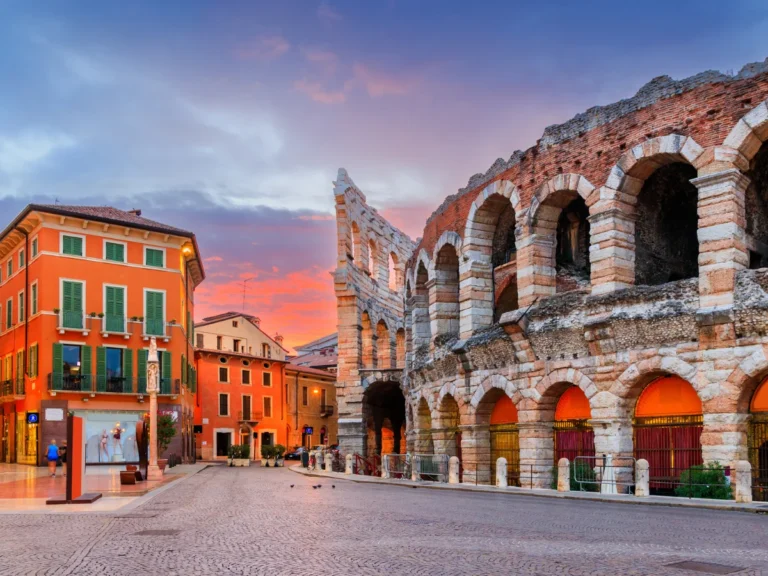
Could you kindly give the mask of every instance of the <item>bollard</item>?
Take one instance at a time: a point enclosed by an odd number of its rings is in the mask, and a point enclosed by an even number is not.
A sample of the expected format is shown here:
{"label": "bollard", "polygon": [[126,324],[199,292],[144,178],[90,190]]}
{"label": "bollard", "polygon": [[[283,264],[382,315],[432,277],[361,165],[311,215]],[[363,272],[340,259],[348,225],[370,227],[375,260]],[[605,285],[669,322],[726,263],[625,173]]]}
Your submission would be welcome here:
{"label": "bollard", "polygon": [[321,472],[324,468],[324,462],[323,453],[321,450],[317,450],[315,454],[316,456],[316,466]]}
{"label": "bollard", "polygon": [[496,486],[502,488],[507,488],[507,461],[505,458],[501,457],[496,460]]}
{"label": "bollard", "polygon": [[330,454],[325,458],[325,473],[329,473],[333,471],[332,464],[333,464],[333,460]]}
{"label": "bollard", "polygon": [[448,484],[458,484],[459,480],[460,462],[458,456],[452,456],[449,460],[449,473]]}
{"label": "bollard", "polygon": [[562,492],[566,492],[570,491],[570,461],[566,458],[562,458],[558,461],[557,480],[557,491]]}
{"label": "bollard", "polygon": [[383,455],[382,459],[381,472],[381,478],[384,479],[389,479],[390,477],[389,471],[387,463],[387,457]]}
{"label": "bollard", "polygon": [[418,457],[414,456],[411,461],[412,462],[411,479],[413,481],[417,481],[421,478],[420,477],[418,470]]}
{"label": "bollard", "polygon": [[736,475],[734,486],[735,484],[735,501],[739,503],[752,503],[752,468],[750,462],[741,460],[737,462],[735,467]]}
{"label": "bollard", "polygon": [[345,474],[351,475],[353,472],[353,455],[351,454],[347,454],[345,458]]}
{"label": "bollard", "polygon": [[635,475],[635,496],[641,497],[645,497],[649,496],[649,464],[647,460],[643,459],[636,460]]}

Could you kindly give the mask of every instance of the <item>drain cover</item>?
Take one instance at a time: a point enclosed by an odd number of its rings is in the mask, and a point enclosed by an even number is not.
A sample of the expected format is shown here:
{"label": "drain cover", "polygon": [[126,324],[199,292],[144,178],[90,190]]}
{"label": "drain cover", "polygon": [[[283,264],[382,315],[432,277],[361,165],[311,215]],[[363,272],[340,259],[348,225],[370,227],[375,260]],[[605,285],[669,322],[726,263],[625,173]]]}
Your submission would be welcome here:
{"label": "drain cover", "polygon": [[718,575],[725,575],[735,573],[745,569],[744,568],[713,563],[692,561],[683,561],[666,565],[669,567],[693,571]]}
{"label": "drain cover", "polygon": [[158,530],[144,530],[136,533],[133,535],[142,536],[173,536],[179,534],[181,530],[171,529],[160,529]]}

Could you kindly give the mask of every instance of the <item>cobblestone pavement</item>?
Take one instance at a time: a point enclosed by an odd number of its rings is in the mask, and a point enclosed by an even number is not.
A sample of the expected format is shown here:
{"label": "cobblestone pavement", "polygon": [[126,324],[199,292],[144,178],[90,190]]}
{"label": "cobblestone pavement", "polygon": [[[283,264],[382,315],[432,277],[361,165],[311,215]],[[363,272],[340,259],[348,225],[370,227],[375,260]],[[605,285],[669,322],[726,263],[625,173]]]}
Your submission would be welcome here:
{"label": "cobblestone pavement", "polygon": [[285,469],[235,468],[214,467],[186,479],[131,511],[109,515],[8,515],[0,517],[0,574],[115,575],[157,574],[356,575],[458,575],[469,574],[693,576],[706,574],[666,566],[672,563],[691,560],[742,567],[734,574],[768,575],[768,516],[744,513],[554,500],[533,497],[422,490],[304,477]]}

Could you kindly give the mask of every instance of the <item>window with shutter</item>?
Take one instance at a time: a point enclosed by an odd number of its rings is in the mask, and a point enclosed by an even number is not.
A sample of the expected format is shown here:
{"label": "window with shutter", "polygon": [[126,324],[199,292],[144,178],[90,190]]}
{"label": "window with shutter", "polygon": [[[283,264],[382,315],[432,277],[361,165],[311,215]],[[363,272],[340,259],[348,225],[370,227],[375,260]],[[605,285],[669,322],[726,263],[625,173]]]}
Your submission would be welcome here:
{"label": "window with shutter", "polygon": [[97,391],[106,391],[107,383],[107,356],[105,347],[96,347],[96,377]]}
{"label": "window with shutter", "polygon": [[228,394],[220,393],[219,396],[219,416],[229,416],[229,401]]}
{"label": "window with shutter", "polygon": [[30,288],[31,290],[31,304],[30,302],[31,310],[31,314],[33,315],[38,313],[38,283],[33,283]]}
{"label": "window with shutter", "polygon": [[83,256],[83,238],[75,236],[64,235],[62,239],[62,253],[68,255]]}
{"label": "window with shutter", "polygon": [[138,388],[137,392],[142,394],[146,393],[147,385],[147,368],[148,350],[144,349],[137,350],[137,378]]}
{"label": "window with shutter", "polygon": [[229,381],[229,369],[226,367],[219,367],[219,382],[226,383],[230,382]]}
{"label": "window with shutter", "polygon": [[52,380],[51,384],[53,390],[62,390],[63,368],[63,346],[59,343],[53,343],[52,358],[53,358],[52,367]]}
{"label": "window with shutter", "polygon": [[9,298],[6,303],[6,329],[7,329],[13,326],[13,316],[12,312],[13,300]]}
{"label": "window with shutter", "polygon": [[243,368],[242,373],[242,384],[245,385],[250,385],[251,383],[251,371]]}
{"label": "window with shutter", "polygon": [[264,408],[263,414],[265,418],[271,418],[272,416],[272,398],[267,396],[263,398],[263,402]]}
{"label": "window with shutter", "polygon": [[267,387],[271,387],[272,385],[272,374],[268,372],[264,372],[263,375],[263,386]]}
{"label": "window with shutter", "polygon": [[19,265],[19,269],[23,268],[26,264],[25,251],[24,249],[21,249],[18,254]]}
{"label": "window with shutter", "polygon": [[105,242],[105,259],[108,260],[118,262],[125,262],[125,245],[121,243],[109,242]]}
{"label": "window with shutter", "polygon": [[9,278],[12,276],[13,270],[13,264],[12,260],[9,259],[8,263],[7,261],[7,278]]}
{"label": "window with shutter", "polygon": [[106,304],[106,310],[105,329],[109,332],[125,332],[125,290],[121,287],[105,286]]}
{"label": "window with shutter", "polygon": [[204,335],[202,334],[197,334],[196,337],[196,347],[199,348],[204,348]]}
{"label": "window with shutter", "polygon": [[243,394],[242,399],[242,404],[243,420],[251,420],[251,397]]}
{"label": "window with shutter", "polygon": [[62,281],[62,325],[66,328],[83,329],[83,286],[82,282]]}
{"label": "window with shutter", "polygon": [[171,352],[164,351],[159,354],[160,358],[161,394],[171,394],[172,362]]}
{"label": "window with shutter", "polygon": [[164,267],[164,252],[161,250],[149,248],[145,248],[145,265],[155,267]]}
{"label": "window with shutter", "polygon": [[145,299],[145,333],[149,335],[164,336],[164,292],[147,291]]}
{"label": "window with shutter", "polygon": [[23,290],[18,296],[18,322],[22,324],[25,320],[25,296]]}
{"label": "window with shutter", "polygon": [[32,240],[31,245],[31,258],[34,259],[38,254],[38,245],[39,247],[38,238],[36,237]]}

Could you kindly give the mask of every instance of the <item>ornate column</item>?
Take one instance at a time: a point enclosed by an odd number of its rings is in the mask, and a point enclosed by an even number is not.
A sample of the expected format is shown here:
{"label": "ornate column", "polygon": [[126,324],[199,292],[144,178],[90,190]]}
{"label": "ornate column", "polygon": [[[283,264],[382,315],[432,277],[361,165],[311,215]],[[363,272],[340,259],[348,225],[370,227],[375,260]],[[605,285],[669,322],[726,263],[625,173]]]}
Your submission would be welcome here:
{"label": "ornate column", "polygon": [[150,398],[149,464],[147,474],[149,480],[162,480],[163,472],[158,465],[157,420],[157,396],[159,389],[159,362],[155,337],[151,337],[147,362],[147,392]]}

